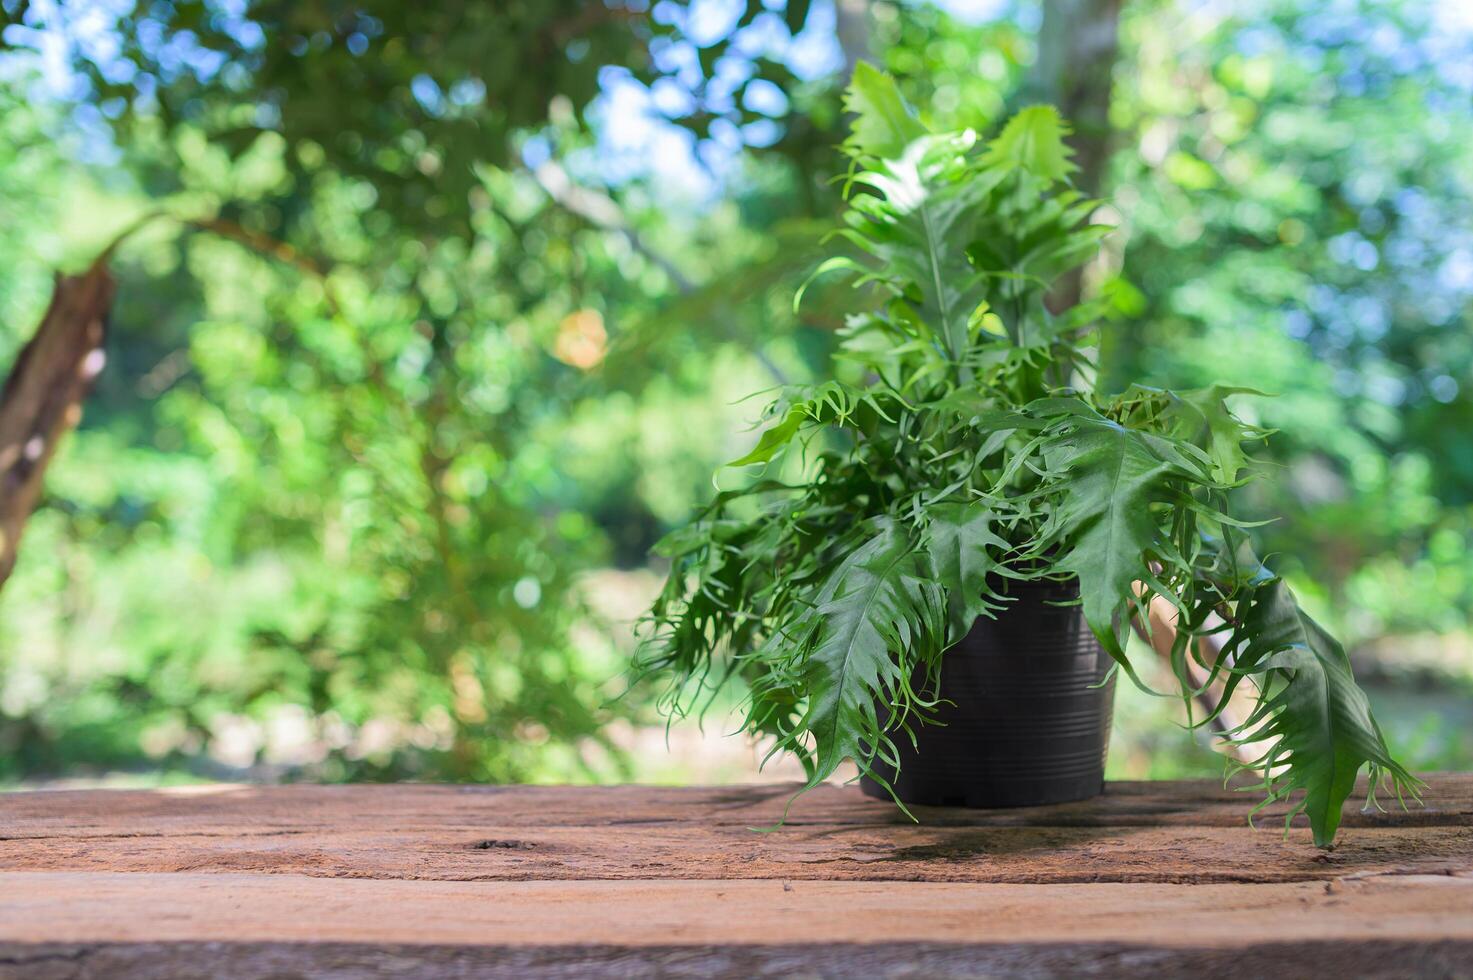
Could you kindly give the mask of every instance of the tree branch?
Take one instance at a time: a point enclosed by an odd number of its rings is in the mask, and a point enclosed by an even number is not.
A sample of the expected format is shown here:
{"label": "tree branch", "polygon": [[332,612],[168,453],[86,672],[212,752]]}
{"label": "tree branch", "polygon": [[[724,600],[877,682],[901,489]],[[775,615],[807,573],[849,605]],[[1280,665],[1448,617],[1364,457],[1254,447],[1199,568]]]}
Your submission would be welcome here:
{"label": "tree branch", "polygon": [[533,169],[533,176],[554,201],[566,210],[605,230],[621,233],[636,252],[665,272],[681,293],[690,293],[695,286],[671,260],[650,248],[627,222],[619,205],[609,195],[576,184],[561,165],[549,160]]}
{"label": "tree branch", "polygon": [[82,404],[105,360],[103,347],[115,284],[102,258],[80,276],[57,276],[51,302],[36,331],[20,353],[0,393],[0,587],[5,583],[14,567],[21,533],[41,493],[44,474],[60,439],[80,421]]}

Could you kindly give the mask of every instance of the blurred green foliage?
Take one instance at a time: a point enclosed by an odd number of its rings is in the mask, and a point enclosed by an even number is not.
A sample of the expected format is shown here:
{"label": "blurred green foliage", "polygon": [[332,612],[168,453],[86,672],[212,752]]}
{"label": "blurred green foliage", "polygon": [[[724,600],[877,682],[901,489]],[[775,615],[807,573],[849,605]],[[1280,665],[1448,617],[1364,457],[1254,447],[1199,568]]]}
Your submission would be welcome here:
{"label": "blurred green foliage", "polygon": [[[1280,470],[1259,485],[1260,512],[1290,515],[1262,532],[1263,546],[1299,568],[1357,639],[1392,633],[1467,631],[1473,604],[1473,553],[1465,547],[1473,524],[1473,338],[1468,319],[1473,288],[1473,136],[1466,65],[1473,63],[1469,34],[1443,34],[1433,5],[1334,5],[1329,9],[1279,2],[1249,17],[1209,22],[1199,14],[1170,13],[1127,21],[1138,51],[1133,72],[1121,74],[1112,114],[1130,148],[1116,156],[1114,205],[1128,221],[1121,272],[1139,303],[1127,339],[1107,355],[1115,376],[1244,383],[1279,395],[1256,403],[1263,423],[1280,431],[1267,448]],[[1160,32],[1195,38],[1191,45],[1166,44]]]}
{"label": "blurred green foliage", "polygon": [[[560,480],[553,447],[530,437],[557,409],[546,396],[575,371],[546,354],[560,316],[581,306],[566,271],[573,261],[626,284],[597,240],[573,250],[574,227],[531,255],[511,216],[477,210],[474,242],[405,243],[370,257],[353,180],[328,172],[312,188],[311,204],[332,220],[321,230],[350,255],[324,284],[211,237],[154,234],[132,250],[115,321],[122,340],[82,431],[49,477],[50,504],[37,515],[25,541],[25,567],[7,587],[6,758],[20,772],[61,770],[78,761],[117,765],[141,751],[167,761],[196,754],[231,722],[270,759],[269,733],[249,720],[297,719],[329,753],[298,761],[323,778],[381,778],[429,771],[460,778],[527,778],[540,774],[610,773],[565,743],[600,738],[599,708],[618,663],[606,641],[572,645],[567,630],[583,615],[568,576],[601,553],[589,520],[541,505]],[[240,194],[256,172],[272,173],[273,148],[232,164],[202,143],[180,150],[193,193]],[[487,170],[484,185],[528,218],[544,205],[524,175]],[[136,193],[109,202],[118,214],[136,205]]]}
{"label": "blurred green foliage", "polygon": [[[0,262],[0,364],[8,364],[44,309],[54,268],[75,268],[144,211],[219,218],[321,263],[325,277],[166,220],[149,225],[123,248],[108,365],[80,428],[57,458],[0,602],[0,779],[121,770],[307,778],[607,779],[653,771],[627,733],[647,722],[641,691],[615,703],[631,618],[648,595],[647,546],[708,494],[715,465],[744,451],[759,404],[733,400],[766,384],[807,380],[828,358],[844,294],[821,285],[796,317],[787,303],[838,203],[827,174],[843,124],[837,94],[855,26],[833,3],[496,3],[121,3],[108,8],[0,0]],[[1261,532],[1263,548],[1360,651],[1362,675],[1402,679],[1389,735],[1415,765],[1473,765],[1468,719],[1473,441],[1471,31],[1448,28],[1431,2],[1320,4],[1287,0],[1249,9],[1135,0],[1124,5],[1109,198],[1122,227],[1089,282],[1114,298],[1122,342],[1102,353],[1110,378],[1186,386],[1223,379],[1281,393],[1243,408],[1277,430],[1259,509],[1291,516]],[[1034,54],[1037,5],[1008,4],[987,24],[965,23],[925,4],[873,0],[864,7],[864,43],[936,124],[989,128],[1020,101]],[[1173,775],[1217,767],[1171,725],[1171,702],[1124,699],[1114,772]],[[615,91],[646,93],[641,113],[616,112]],[[668,178],[673,153],[689,156],[683,185]],[[1415,684],[1437,685],[1440,701],[1415,698]]]}

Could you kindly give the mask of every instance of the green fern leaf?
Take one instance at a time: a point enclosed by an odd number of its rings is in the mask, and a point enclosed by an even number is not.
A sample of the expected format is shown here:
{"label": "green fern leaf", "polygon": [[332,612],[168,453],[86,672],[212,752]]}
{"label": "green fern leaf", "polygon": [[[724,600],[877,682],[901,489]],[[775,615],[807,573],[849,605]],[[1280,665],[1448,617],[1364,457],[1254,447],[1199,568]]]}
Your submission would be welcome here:
{"label": "green fern leaf", "polygon": [[906,104],[893,80],[861,64],[846,97],[854,120],[845,225],[834,234],[849,247],[819,265],[810,278],[841,271],[876,299],[846,318],[838,356],[850,381],[786,388],[766,413],[767,426],[753,450],[733,464],[761,463],[802,450],[802,475],[792,484],[761,481],[719,494],[694,525],[661,541],[672,571],[652,610],[640,668],[670,675],[666,704],[675,715],[730,679],[748,689],[745,729],[800,757],[814,786],[848,757],[873,777],[876,762],[898,762],[893,735],[927,719],[942,652],[981,616],[1000,611],[999,578],[1077,579],[1088,625],[1126,672],[1123,629],[1148,596],[1168,601],[1180,612],[1170,661],[1187,697],[1202,689],[1188,662],[1199,636],[1233,623],[1229,654],[1207,666],[1231,688],[1251,678],[1260,704],[1242,735],[1274,745],[1261,763],[1270,801],[1295,795],[1321,845],[1333,840],[1341,806],[1363,766],[1404,792],[1416,783],[1390,756],[1341,649],[1252,557],[1226,500],[1248,467],[1242,444],[1267,434],[1230,413],[1224,386],[1182,393],[1139,387],[1105,398],[1089,382],[1101,302],[1054,312],[1046,302],[1053,282],[1094,255],[1107,228],[1089,223],[1098,205],[1070,188],[1069,129],[1051,107],[1026,108],[978,154],[973,132],[930,133]]}
{"label": "green fern leaf", "polygon": [[864,154],[882,158],[899,158],[911,143],[927,134],[927,130],[915,117],[904,101],[893,78],[861,60],[856,66],[844,100],[846,110],[856,114],[847,146]]}
{"label": "green fern leaf", "polygon": [[1246,423],[1236,417],[1228,407],[1226,399],[1234,394],[1259,395],[1263,393],[1251,388],[1215,384],[1204,388],[1173,392],[1159,392],[1169,400],[1164,412],[1166,419],[1172,422],[1175,434],[1202,448],[1211,457],[1214,478],[1225,484],[1235,483],[1250,461],[1243,447],[1244,442],[1265,438],[1267,430]]}
{"label": "green fern leaf", "polygon": [[1117,613],[1133,594],[1134,583],[1150,575],[1148,559],[1172,557],[1175,550],[1151,510],[1155,504],[1181,498],[1174,485],[1182,481],[1208,483],[1198,463],[1182,454],[1179,445],[1106,419],[1078,403],[1079,414],[1066,410],[1044,451],[1051,482],[1059,496],[1051,541],[1063,548],[1056,567],[1078,577],[1085,620],[1110,653],[1124,663]]}
{"label": "green fern leaf", "polygon": [[943,160],[883,161],[859,177],[880,196],[855,196],[846,238],[876,259],[885,280],[897,294],[914,304],[918,320],[936,337],[953,360],[959,360],[968,343],[970,320],[988,293],[988,282],[969,261],[968,247],[978,235],[979,203],[989,189],[985,180],[959,180],[954,168],[961,167],[960,159],[944,156]]}
{"label": "green fern leaf", "polygon": [[1252,677],[1262,696],[1256,710],[1240,729],[1241,737],[1273,742],[1272,747],[1256,767],[1264,769],[1269,801],[1284,799],[1302,790],[1303,796],[1289,814],[1306,813],[1316,845],[1327,848],[1333,841],[1340,822],[1343,804],[1353,791],[1359,770],[1369,765],[1374,783],[1383,774],[1389,776],[1399,793],[1416,793],[1416,780],[1392,758],[1366,698],[1354,680],[1349,660],[1342,646],[1299,607],[1289,587],[1275,577],[1255,587],[1238,605],[1237,626],[1227,648],[1235,678]]}
{"label": "green fern leaf", "polygon": [[890,519],[876,520],[877,533],[852,553],[832,574],[818,596],[814,615],[818,621],[803,675],[810,702],[799,727],[813,733],[814,763],[810,786],[829,776],[845,758],[852,758],[863,771],[888,742],[881,707],[896,706],[901,714],[917,705],[908,687],[916,665],[935,662],[945,633],[945,598],[940,588],[930,577],[927,563],[907,531]]}
{"label": "green fern leaf", "polygon": [[930,519],[926,542],[936,580],[946,589],[951,643],[960,640],[978,617],[995,613],[1003,607],[993,588],[995,576],[1006,573],[1000,559],[1011,547],[993,528],[995,516],[987,506],[979,504],[943,503],[928,507],[927,514]]}
{"label": "green fern leaf", "polygon": [[764,430],[756,446],[746,454],[724,465],[730,467],[738,467],[767,462],[788,444],[797,433],[807,417],[805,407],[801,405],[791,406],[778,423]]}
{"label": "green fern leaf", "polygon": [[1048,181],[1063,181],[1078,167],[1071,161],[1072,151],[1063,140],[1071,131],[1054,106],[1036,104],[1019,111],[990,143],[987,155],[988,165],[1008,168],[1016,166]]}

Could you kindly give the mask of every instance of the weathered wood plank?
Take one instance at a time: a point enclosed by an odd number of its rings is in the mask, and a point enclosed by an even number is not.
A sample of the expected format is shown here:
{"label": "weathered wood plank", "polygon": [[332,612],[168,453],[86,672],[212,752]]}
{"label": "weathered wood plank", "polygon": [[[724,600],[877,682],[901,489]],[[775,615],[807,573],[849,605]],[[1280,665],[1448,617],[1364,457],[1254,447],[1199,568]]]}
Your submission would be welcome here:
{"label": "weathered wood plank", "polygon": [[1177,830],[1093,831],[1010,828],[980,829],[798,830],[767,836],[686,828],[621,829],[593,836],[584,830],[542,829],[525,824],[397,833],[329,832],[305,829],[254,834],[7,841],[0,862],[5,869],[58,870],[92,867],[121,872],[195,871],[303,874],[326,877],[441,880],[707,879],[712,878],[951,881],[1008,883],[1125,882],[1280,882],[1330,879],[1351,872],[1447,874],[1473,866],[1473,829],[1361,830],[1328,855],[1269,831]]}
{"label": "weathered wood plank", "polygon": [[1349,809],[1338,849],[1327,854],[1313,848],[1302,828],[1284,838],[1281,820],[1266,814],[1255,831],[1246,824],[1248,798],[1210,783],[1115,783],[1101,799],[1065,806],[1006,811],[918,810],[922,824],[912,824],[889,805],[864,798],[854,787],[823,787],[795,803],[787,824],[771,834],[750,829],[775,824],[794,787],[650,788],[359,786],[214,787],[179,791],[49,792],[0,796],[0,871],[248,872],[336,877],[439,880],[717,879],[892,880],[1015,883],[1120,882],[1288,882],[1332,879],[1354,873],[1454,873],[1473,868],[1473,775],[1432,776],[1425,807],[1380,814]]}
{"label": "weathered wood plank", "polygon": [[1026,944],[1117,943],[1133,946],[1233,947],[1311,941],[1388,939],[1462,942],[1473,952],[1473,875],[1350,877],[1331,882],[1249,885],[1076,884],[1066,885],[992,885],[916,882],[756,881],[752,880],[485,882],[338,880],[286,875],[61,872],[0,874],[0,941],[11,943],[342,943],[525,947],[580,945],[603,947],[914,943]]}
{"label": "weathered wood plank", "polygon": [[1116,784],[1099,801],[1019,811],[924,810],[920,826],[852,788],[824,787],[799,801],[782,829],[764,835],[749,828],[776,823],[792,786],[689,789],[384,786],[209,787],[139,792],[46,792],[0,796],[0,978],[156,977],[767,976],[901,977],[1191,975],[1473,976],[1473,776],[1433,777],[1426,807],[1407,814],[1350,814],[1337,851],[1320,853],[1298,829],[1286,841],[1276,820],[1248,828],[1245,798],[1210,784]]}
{"label": "weathered wood plank", "polygon": [[137,977],[162,980],[226,977],[236,980],[324,980],[408,980],[525,980],[529,977],[604,980],[639,978],[834,978],[838,980],[995,980],[999,978],[1191,977],[1195,980],[1237,980],[1244,977],[1352,976],[1358,980],[1405,980],[1409,977],[1468,979],[1471,947],[1464,941],[1419,942],[1352,939],[1332,942],[1258,943],[1241,947],[1137,946],[1119,943],[1003,944],[934,944],[930,943],[718,946],[493,946],[330,943],[158,943],[0,944],[0,980],[90,980],[94,978]]}
{"label": "weathered wood plank", "polygon": [[[63,826],[68,833],[145,821],[151,827],[210,822],[231,827],[256,823],[346,818],[355,821],[379,821],[406,817],[437,823],[467,819],[507,822],[534,816],[540,825],[598,827],[626,824],[694,822],[744,827],[777,823],[798,787],[792,783],[691,787],[623,785],[594,787],[502,785],[408,785],[200,785],[157,790],[47,791],[0,794],[0,826]],[[1055,806],[991,810],[915,807],[923,826],[1049,826],[1053,827],[1202,826],[1241,828],[1258,797],[1239,783],[1228,789],[1215,780],[1114,782],[1096,799]],[[1473,773],[1430,774],[1422,803],[1402,812],[1393,802],[1382,811],[1361,812],[1364,781],[1345,809],[1346,826],[1473,826]],[[893,826],[911,824],[893,805],[864,796],[856,787],[826,784],[794,800],[785,825]],[[1283,805],[1265,811],[1260,823],[1282,818]]]}

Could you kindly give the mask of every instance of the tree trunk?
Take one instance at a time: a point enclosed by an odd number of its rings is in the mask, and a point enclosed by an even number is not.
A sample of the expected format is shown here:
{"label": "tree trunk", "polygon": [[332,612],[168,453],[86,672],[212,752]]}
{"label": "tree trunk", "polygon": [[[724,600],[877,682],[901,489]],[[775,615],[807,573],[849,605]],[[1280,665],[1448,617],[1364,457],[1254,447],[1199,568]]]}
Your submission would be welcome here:
{"label": "tree trunk", "polygon": [[[1074,186],[1088,197],[1101,196],[1105,171],[1113,146],[1109,115],[1113,72],[1118,56],[1118,24],[1123,0],[1047,0],[1039,33],[1037,61],[1023,93],[1027,101],[1044,101],[1056,105],[1075,131],[1069,140],[1079,169],[1074,176]],[[1163,661],[1169,662],[1175,633],[1173,612],[1152,603],[1149,630],[1138,620],[1133,623],[1140,635],[1149,641]],[[1059,312],[1078,304],[1083,294],[1083,269],[1076,269],[1061,279],[1054,287],[1049,298],[1049,307]],[[1219,716],[1218,732],[1235,727],[1248,717],[1238,697]],[[1221,653],[1221,643],[1213,636],[1198,638],[1200,654],[1207,663],[1215,662]],[[1204,712],[1212,712],[1222,691],[1220,686],[1197,697]],[[1244,762],[1254,757],[1254,745],[1235,747],[1225,745],[1220,748]]]}
{"label": "tree trunk", "polygon": [[844,60],[843,77],[846,85],[858,62],[871,60],[870,43],[870,0],[836,0],[835,7],[836,34]]}
{"label": "tree trunk", "polygon": [[[1075,129],[1070,141],[1079,170],[1074,176],[1075,186],[1088,197],[1100,195],[1104,172],[1112,146],[1109,118],[1112,76],[1118,53],[1118,21],[1123,0],[1047,0],[1039,34],[1037,61],[1024,93],[1032,100],[1054,103]],[[1065,277],[1056,289],[1051,305],[1064,310],[1078,302],[1082,293],[1082,276],[1078,270]]]}
{"label": "tree trunk", "polygon": [[80,276],[58,276],[51,303],[34,336],[22,349],[0,393],[0,587],[14,568],[21,532],[40,495],[44,473],[60,438],[80,420],[82,403],[103,365],[106,322],[114,292],[114,282],[104,263],[99,262]]}
{"label": "tree trunk", "polygon": [[1080,169],[1074,181],[1085,194],[1098,195],[1105,167],[1111,148],[1109,114],[1113,70],[1118,56],[1118,23],[1123,0],[1050,0],[1046,5],[1038,42],[1038,54],[1029,87],[1042,99],[1056,104],[1075,129],[1071,141]]}

